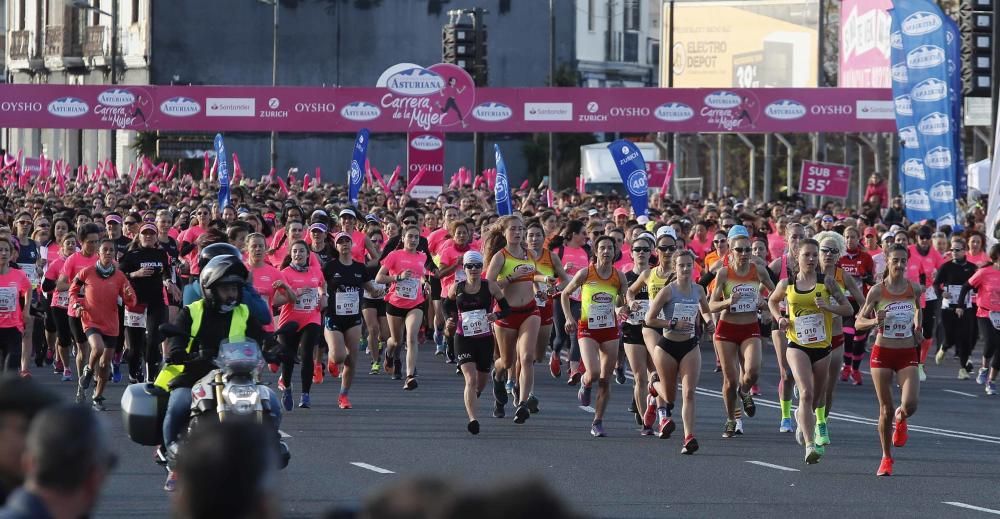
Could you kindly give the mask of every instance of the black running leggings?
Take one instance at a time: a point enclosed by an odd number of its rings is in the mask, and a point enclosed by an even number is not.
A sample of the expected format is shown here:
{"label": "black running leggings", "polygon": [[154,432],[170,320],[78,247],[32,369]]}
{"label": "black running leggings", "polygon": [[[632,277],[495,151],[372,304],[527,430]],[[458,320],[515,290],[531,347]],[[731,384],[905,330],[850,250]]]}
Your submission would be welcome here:
{"label": "black running leggings", "polygon": [[975,317],[973,312],[965,310],[962,317],[958,317],[953,309],[942,309],[941,314],[945,340],[942,348],[947,349],[954,347],[956,353],[959,357],[961,367],[964,368],[968,361],[974,345],[975,329]]}
{"label": "black running leggings", "polygon": [[990,367],[994,370],[1000,371],[1000,331],[993,326],[991,320],[987,317],[979,317],[977,320],[980,333],[985,338],[984,356]]}
{"label": "black running leggings", "polygon": [[129,373],[136,378],[140,378],[143,362],[145,362],[148,376],[145,380],[151,381],[155,379],[159,372],[162,356],[161,343],[163,339],[159,331],[159,326],[168,321],[168,308],[162,303],[157,306],[147,306],[146,328],[125,327],[125,332],[128,337],[130,347],[128,359]]}
{"label": "black running leggings", "polygon": [[297,351],[301,359],[301,367],[300,371],[302,385],[301,392],[308,393],[311,389],[314,366],[314,351],[321,333],[321,325],[314,323],[306,325],[298,331],[279,334],[278,341],[281,346],[281,370],[285,387],[291,388],[293,372]]}

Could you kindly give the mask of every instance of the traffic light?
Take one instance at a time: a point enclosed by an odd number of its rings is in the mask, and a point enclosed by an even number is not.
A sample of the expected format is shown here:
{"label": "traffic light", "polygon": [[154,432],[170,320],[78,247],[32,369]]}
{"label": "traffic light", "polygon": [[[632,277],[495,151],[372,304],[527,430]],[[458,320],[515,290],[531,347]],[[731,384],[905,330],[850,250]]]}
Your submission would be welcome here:
{"label": "traffic light", "polygon": [[481,19],[486,10],[476,9],[450,11],[451,21],[442,28],[442,62],[456,65],[466,70],[472,77],[477,86],[485,86],[488,80],[487,41],[487,30]]}

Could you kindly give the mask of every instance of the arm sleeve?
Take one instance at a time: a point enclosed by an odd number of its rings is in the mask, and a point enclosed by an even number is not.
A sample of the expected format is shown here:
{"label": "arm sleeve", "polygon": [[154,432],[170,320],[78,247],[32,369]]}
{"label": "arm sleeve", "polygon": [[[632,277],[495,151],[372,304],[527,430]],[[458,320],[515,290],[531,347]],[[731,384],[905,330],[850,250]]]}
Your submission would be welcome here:
{"label": "arm sleeve", "polygon": [[195,244],[188,242],[182,242],[180,246],[179,252],[181,256],[185,256],[192,252],[195,248]]}

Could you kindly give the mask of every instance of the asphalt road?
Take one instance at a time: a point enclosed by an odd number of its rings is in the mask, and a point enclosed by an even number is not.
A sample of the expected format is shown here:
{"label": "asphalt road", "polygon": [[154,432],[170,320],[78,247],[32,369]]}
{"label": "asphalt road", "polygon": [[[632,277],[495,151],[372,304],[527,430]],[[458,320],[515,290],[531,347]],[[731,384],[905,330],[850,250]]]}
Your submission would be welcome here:
{"label": "asphalt road", "polygon": [[[767,344],[756,418],[745,419],[746,435],[722,440],[721,375],[713,373],[711,344],[702,343],[704,365],[697,400],[697,435],[701,449],[693,456],[681,455],[681,429],[669,440],[640,436],[627,406],[632,387],[612,384],[612,399],[605,422],[608,438],[596,439],[589,436],[590,414],[576,403],[575,389],[547,375],[547,367],[536,366],[541,412],[522,425],[514,425],[509,404],[506,419],[492,419],[489,389],[480,401],[482,433],[469,435],[462,403],[462,379],[425,343],[419,360],[420,388],[408,393],[386,375],[359,375],[351,394],[354,410],[336,408],[338,381],[330,379],[312,390],[313,409],[286,412],[282,427],[294,457],[279,477],[287,517],[314,517],[334,507],[355,507],[384,485],[415,476],[440,476],[462,487],[484,489],[505,481],[535,478],[544,480],[578,512],[594,517],[801,517],[987,517],[1000,514],[1000,397],[987,397],[974,381],[956,381],[957,362],[949,358],[940,366],[928,365],[929,380],[921,386],[919,409],[911,421],[909,444],[897,452],[893,477],[875,477],[881,454],[873,420],[877,407],[869,378],[859,387],[839,382],[830,426],[831,444],[819,465],[805,466],[802,449],[791,434],[779,434],[775,362]],[[164,470],[152,462],[151,448],[130,443],[121,426],[118,404],[123,385],[109,386],[107,415],[121,462],[107,484],[95,517],[164,517],[169,513],[169,496],[162,491]],[[72,399],[74,384],[60,382],[49,368],[37,368],[34,377]]]}

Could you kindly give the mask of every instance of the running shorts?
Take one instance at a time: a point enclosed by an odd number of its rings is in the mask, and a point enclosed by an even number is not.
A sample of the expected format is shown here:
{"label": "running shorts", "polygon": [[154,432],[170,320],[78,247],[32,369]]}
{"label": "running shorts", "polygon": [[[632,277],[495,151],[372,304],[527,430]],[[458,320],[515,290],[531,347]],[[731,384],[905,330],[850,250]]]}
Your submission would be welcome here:
{"label": "running shorts", "polygon": [[811,364],[813,364],[828,356],[832,351],[832,347],[812,348],[808,348],[793,342],[789,342],[787,348],[798,350],[804,352],[808,357]]}
{"label": "running shorts", "polygon": [[501,327],[514,330],[518,330],[523,323],[530,317],[539,315],[539,308],[533,299],[529,304],[519,307],[511,307],[510,313],[502,319],[499,319],[494,323]]}
{"label": "running shorts", "polygon": [[716,328],[714,336],[715,340],[734,343],[738,345],[749,339],[757,338],[761,337],[760,325],[756,321],[746,324],[735,324],[720,319]]}
{"label": "running shorts", "polygon": [[919,365],[919,348],[906,347],[900,348],[888,348],[876,345],[872,349],[870,356],[870,367],[890,369],[896,372],[908,367],[913,367]]}

